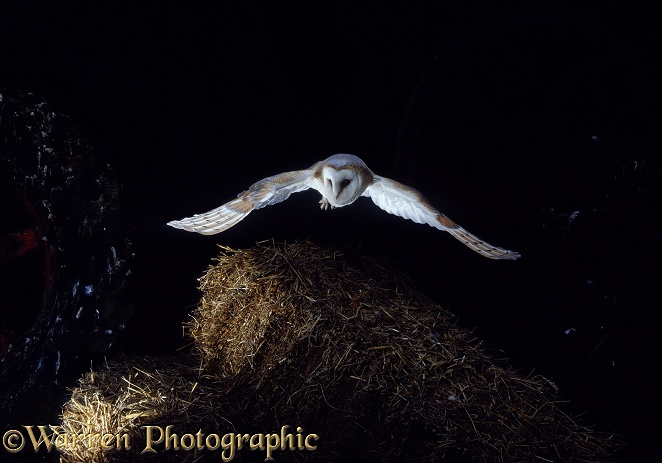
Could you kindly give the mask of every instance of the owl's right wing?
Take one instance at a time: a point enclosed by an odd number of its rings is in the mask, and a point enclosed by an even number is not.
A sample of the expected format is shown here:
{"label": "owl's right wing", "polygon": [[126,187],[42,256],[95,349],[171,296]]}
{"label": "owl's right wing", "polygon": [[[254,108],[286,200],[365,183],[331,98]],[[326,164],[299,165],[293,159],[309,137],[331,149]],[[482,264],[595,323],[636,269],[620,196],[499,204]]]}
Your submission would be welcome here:
{"label": "owl's right wing", "polygon": [[261,180],[251,185],[249,189],[239,194],[237,198],[217,208],[205,213],[199,214],[176,221],[172,221],[167,224],[175,228],[207,235],[217,234],[230,228],[246,217],[251,211],[282,202],[288,198],[291,194],[309,189],[313,186],[313,170],[307,169],[282,173]]}

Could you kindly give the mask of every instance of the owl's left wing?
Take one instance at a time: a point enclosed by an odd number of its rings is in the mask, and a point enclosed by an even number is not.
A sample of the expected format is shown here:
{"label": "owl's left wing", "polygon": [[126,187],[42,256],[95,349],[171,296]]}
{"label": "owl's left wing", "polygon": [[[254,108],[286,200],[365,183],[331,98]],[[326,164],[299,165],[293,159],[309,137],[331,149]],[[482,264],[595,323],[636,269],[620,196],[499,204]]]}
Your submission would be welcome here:
{"label": "owl's left wing", "polygon": [[464,229],[433,207],[423,195],[415,189],[390,179],[376,175],[374,175],[372,184],[364,191],[363,196],[370,197],[376,205],[387,212],[421,224],[427,224],[435,228],[448,232],[468,247],[480,254],[491,259],[516,259],[520,257],[519,253],[490,245]]}
{"label": "owl's left wing", "polygon": [[239,194],[237,198],[211,211],[168,223],[172,227],[206,235],[217,234],[230,228],[246,217],[252,210],[279,203],[287,199],[291,194],[309,189],[312,185],[313,179],[313,170],[305,170],[286,172],[263,179],[251,185],[249,189]]}

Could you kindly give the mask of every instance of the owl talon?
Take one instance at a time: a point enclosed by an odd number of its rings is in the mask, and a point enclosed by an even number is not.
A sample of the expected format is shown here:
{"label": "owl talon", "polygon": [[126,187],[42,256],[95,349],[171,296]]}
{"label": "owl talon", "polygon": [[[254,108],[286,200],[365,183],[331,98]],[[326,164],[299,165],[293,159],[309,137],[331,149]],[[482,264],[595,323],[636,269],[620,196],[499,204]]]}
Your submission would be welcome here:
{"label": "owl talon", "polygon": [[327,210],[329,207],[330,206],[332,210],[333,208],[334,210],[334,206],[330,205],[328,201],[326,198],[322,198],[319,202],[320,204],[320,208],[323,210]]}

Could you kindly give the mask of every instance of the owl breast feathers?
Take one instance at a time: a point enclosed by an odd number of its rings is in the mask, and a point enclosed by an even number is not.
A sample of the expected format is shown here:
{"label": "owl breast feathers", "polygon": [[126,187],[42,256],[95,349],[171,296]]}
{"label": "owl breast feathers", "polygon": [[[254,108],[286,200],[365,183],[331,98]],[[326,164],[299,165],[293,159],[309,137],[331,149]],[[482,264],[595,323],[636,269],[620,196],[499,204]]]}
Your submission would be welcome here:
{"label": "owl breast feathers", "polygon": [[168,223],[171,227],[208,235],[219,233],[235,225],[254,210],[282,202],[292,194],[313,188],[322,195],[320,202],[322,209],[342,207],[351,204],[361,196],[369,197],[378,207],[387,212],[421,224],[426,224],[449,233],[475,252],[492,259],[516,259],[520,257],[519,253],[490,245],[464,229],[433,207],[422,194],[415,189],[390,179],[374,174],[359,157],[349,154],[335,154],[307,169],[281,173],[256,182],[230,202],[208,212]]}

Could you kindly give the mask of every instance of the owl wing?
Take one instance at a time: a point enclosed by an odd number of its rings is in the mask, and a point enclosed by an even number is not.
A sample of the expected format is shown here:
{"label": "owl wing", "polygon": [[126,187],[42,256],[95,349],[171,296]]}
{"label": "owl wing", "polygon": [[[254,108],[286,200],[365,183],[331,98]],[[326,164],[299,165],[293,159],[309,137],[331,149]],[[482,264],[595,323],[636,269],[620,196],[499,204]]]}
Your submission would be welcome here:
{"label": "owl wing", "polygon": [[251,211],[282,202],[288,198],[291,194],[309,189],[312,185],[313,171],[309,169],[297,171],[286,172],[263,179],[251,185],[249,189],[239,194],[237,198],[211,211],[168,223],[172,227],[206,235],[210,235],[222,232],[230,228],[246,217]]}
{"label": "owl wing", "polygon": [[376,205],[387,212],[413,221],[422,224],[427,224],[440,230],[446,231],[471,249],[486,257],[493,259],[516,259],[520,257],[518,253],[490,245],[464,229],[433,207],[422,194],[415,189],[390,179],[376,175],[374,175],[372,184],[364,191],[363,196],[370,197]]}

